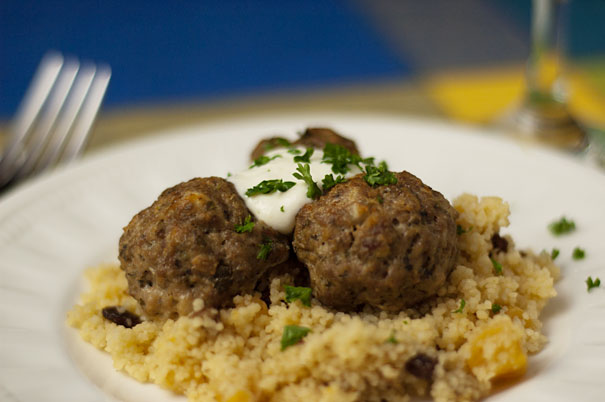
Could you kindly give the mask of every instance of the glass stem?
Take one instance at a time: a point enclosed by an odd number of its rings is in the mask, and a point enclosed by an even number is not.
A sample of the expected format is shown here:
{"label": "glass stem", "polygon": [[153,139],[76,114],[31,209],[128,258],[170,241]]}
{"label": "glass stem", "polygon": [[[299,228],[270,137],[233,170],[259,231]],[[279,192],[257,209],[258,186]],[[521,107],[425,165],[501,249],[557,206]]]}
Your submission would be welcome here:
{"label": "glass stem", "polygon": [[557,88],[562,68],[561,43],[561,9],[563,4],[563,0],[533,0],[533,6],[531,32],[530,55],[527,68],[527,77],[528,101],[532,103],[537,102],[541,103],[551,101],[564,102],[563,93]]}
{"label": "glass stem", "polygon": [[527,91],[524,100],[510,120],[512,131],[522,138],[533,140],[562,149],[575,150],[585,149],[587,144],[587,136],[585,131],[570,114],[566,106],[566,95],[562,85],[564,57],[562,47],[564,33],[563,20],[567,0],[533,0],[530,52],[527,67],[526,85]]}

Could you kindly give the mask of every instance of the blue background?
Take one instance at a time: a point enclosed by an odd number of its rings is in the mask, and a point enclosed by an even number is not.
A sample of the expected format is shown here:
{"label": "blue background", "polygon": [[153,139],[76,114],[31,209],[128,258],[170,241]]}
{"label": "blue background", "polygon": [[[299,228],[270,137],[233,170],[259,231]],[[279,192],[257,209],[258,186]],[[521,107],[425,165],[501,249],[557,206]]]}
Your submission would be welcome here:
{"label": "blue background", "polygon": [[[178,1],[64,1],[2,0],[0,4],[0,118],[6,118],[13,114],[40,59],[47,50],[52,49],[87,60],[108,62],[114,71],[105,102],[106,107],[119,107],[151,103],[214,99],[220,97],[270,91],[296,89],[405,78],[421,73],[404,51],[394,49],[380,22],[368,17],[363,7],[369,2],[340,0]],[[577,55],[605,52],[605,2],[601,0],[578,0],[572,4],[570,14],[574,22],[570,39],[572,51]],[[498,10],[493,15],[510,20],[511,29],[526,35],[528,30],[530,0],[500,0],[487,2]],[[441,21],[417,20],[426,29],[439,30]],[[400,2],[399,7],[413,4],[409,1]],[[431,0],[422,3],[430,11]],[[381,2],[374,2],[372,7],[380,6]]]}
{"label": "blue background", "polygon": [[165,101],[207,98],[228,94],[285,88],[337,84],[382,77],[399,77],[408,74],[409,69],[405,62],[391,52],[367,23],[348,3],[331,0],[307,0],[303,2],[291,0],[176,2],[154,1],[68,1],[62,2],[2,1],[0,27],[0,116],[13,112],[43,54],[51,48],[80,58],[108,62],[114,74],[105,101],[107,105],[117,106],[145,101]]}

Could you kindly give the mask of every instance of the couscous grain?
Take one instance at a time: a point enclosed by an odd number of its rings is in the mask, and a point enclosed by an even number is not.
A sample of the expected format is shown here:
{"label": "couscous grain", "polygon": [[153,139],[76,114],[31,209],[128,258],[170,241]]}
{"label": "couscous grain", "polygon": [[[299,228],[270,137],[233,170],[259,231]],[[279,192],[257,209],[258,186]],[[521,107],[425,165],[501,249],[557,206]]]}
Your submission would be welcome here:
{"label": "couscous grain", "polygon": [[[90,269],[85,273],[91,287],[68,314],[68,324],[78,329],[83,339],[110,354],[116,368],[142,382],[150,382],[185,395],[191,401],[243,402],[252,401],[407,401],[414,395],[427,395],[438,401],[471,401],[487,395],[496,380],[520,376],[525,372],[528,355],[539,352],[547,342],[539,315],[549,299],[556,295],[554,284],[560,273],[548,253],[519,252],[510,236],[499,235],[507,242],[506,250],[495,249],[492,239],[508,222],[509,209],[506,203],[495,197],[479,198],[464,194],[452,203],[458,212],[458,246],[460,251],[456,267],[436,297],[417,307],[394,313],[366,309],[356,313],[344,313],[326,308],[313,298],[309,308],[299,300],[285,303],[285,286],[293,283],[287,273],[271,282],[269,307],[257,294],[239,295],[233,298],[234,307],[219,310],[204,308],[202,300],[193,302],[194,313],[174,320],[145,321],[129,329],[104,319],[101,310],[108,306],[120,306],[139,315],[144,315],[134,299],[128,295],[126,278],[117,265],[106,265]],[[311,329],[300,342],[282,350],[281,341],[284,329],[288,324]],[[495,272],[493,260],[501,266],[501,272]]]}

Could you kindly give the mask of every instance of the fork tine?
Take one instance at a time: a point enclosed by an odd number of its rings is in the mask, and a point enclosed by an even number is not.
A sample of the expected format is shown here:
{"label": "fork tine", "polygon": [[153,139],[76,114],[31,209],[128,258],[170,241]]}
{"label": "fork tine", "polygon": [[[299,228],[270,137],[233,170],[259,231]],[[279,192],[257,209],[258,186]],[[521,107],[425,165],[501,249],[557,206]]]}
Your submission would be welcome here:
{"label": "fork tine", "polygon": [[64,163],[71,161],[77,157],[85,145],[91,128],[98,112],[109,82],[111,75],[111,70],[109,66],[103,65],[98,68],[87,98],[82,107],[81,111],[78,116],[78,120],[75,124],[72,135],[69,142],[67,143],[61,159]]}
{"label": "fork tine", "polygon": [[11,134],[0,161],[0,186],[4,185],[11,180],[15,171],[16,164],[23,149],[25,139],[50,93],[62,67],[64,61],[62,56],[56,53],[47,53],[43,58],[19,107],[11,129]]}
{"label": "fork tine", "polygon": [[32,173],[37,173],[42,171],[56,163],[63,148],[69,136],[72,127],[79,113],[92,85],[96,70],[95,66],[84,66],[80,71],[77,76],[66,104],[57,122],[56,127],[50,137],[45,151],[34,169]]}
{"label": "fork tine", "polygon": [[111,69],[107,66],[98,67],[85,65],[81,70],[78,61],[65,61],[59,53],[49,53],[43,59],[25,96],[13,125],[13,131],[0,161],[0,192],[16,182],[34,173],[38,173],[58,162],[72,161],[80,154],[86,143],[92,126],[99,110],[111,76]]}
{"label": "fork tine", "polygon": [[29,149],[23,163],[15,174],[14,179],[18,180],[28,176],[33,171],[37,161],[45,148],[50,135],[71,89],[79,69],[79,63],[75,61],[68,61],[63,66],[60,73],[47,101],[43,107],[42,113],[37,124],[28,139]]}

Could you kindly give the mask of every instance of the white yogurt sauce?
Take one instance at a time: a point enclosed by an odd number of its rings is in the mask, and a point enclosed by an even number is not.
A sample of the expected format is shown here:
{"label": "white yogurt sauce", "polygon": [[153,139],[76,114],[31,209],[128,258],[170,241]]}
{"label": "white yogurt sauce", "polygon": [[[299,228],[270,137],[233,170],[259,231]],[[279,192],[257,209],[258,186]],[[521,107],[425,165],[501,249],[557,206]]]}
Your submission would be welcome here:
{"label": "white yogurt sauce", "polygon": [[[299,162],[294,162],[294,157],[305,153],[306,147],[295,147],[301,154],[294,155],[284,148],[273,150],[264,154],[270,158],[280,155],[266,164],[250,168],[238,173],[233,174],[226,179],[233,183],[238,193],[244,200],[248,208],[258,220],[261,220],[281,233],[287,234],[293,232],[296,214],[304,204],[313,201],[306,196],[308,186],[305,182],[294,177]],[[333,165],[321,162],[323,155],[321,150],[315,149],[310,159],[310,168],[311,176],[318,186],[322,189],[322,181],[326,174],[332,174],[335,179],[339,175],[334,173],[330,170]],[[281,179],[285,182],[289,181],[297,183],[288,190],[284,192],[277,191],[270,194],[262,194],[247,196],[246,191],[264,181],[265,180]],[[358,167],[349,165],[349,171],[344,175],[347,179],[361,172]]]}

